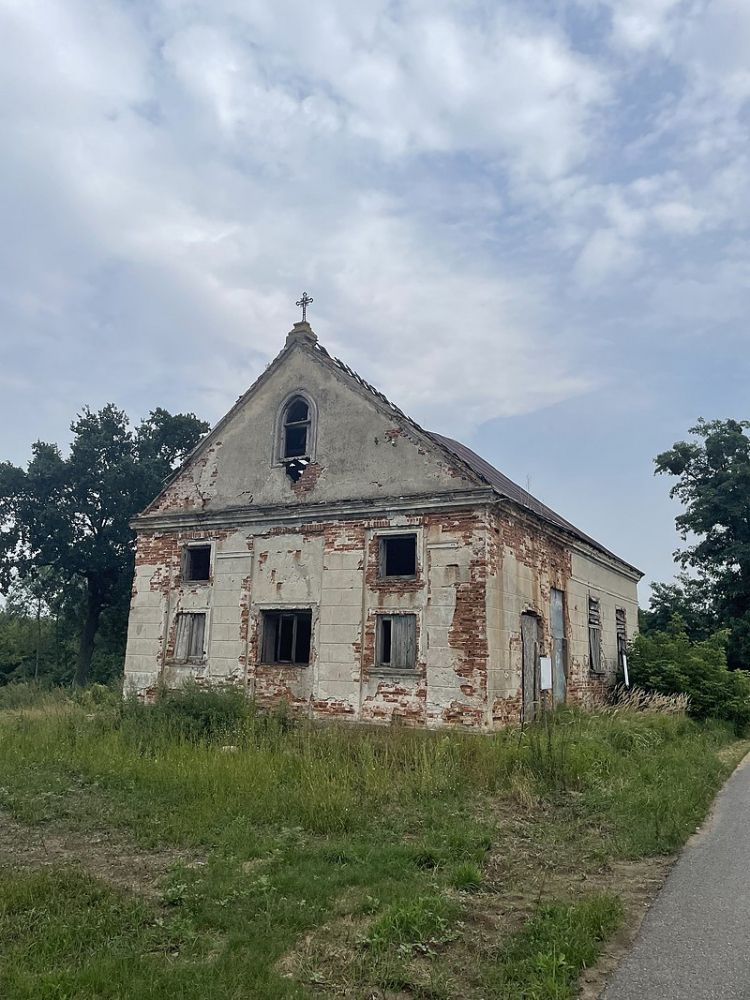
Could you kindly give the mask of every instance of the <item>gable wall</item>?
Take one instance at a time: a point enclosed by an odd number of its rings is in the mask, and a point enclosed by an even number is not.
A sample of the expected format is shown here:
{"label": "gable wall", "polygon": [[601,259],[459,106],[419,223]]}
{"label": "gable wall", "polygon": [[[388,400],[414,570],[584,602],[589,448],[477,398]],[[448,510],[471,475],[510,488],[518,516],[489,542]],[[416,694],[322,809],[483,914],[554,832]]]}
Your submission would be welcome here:
{"label": "gable wall", "polygon": [[[250,507],[290,504],[451,492],[466,488],[468,480],[456,473],[449,463],[419,440],[405,419],[380,412],[370,394],[345,381],[307,347],[295,346],[229,421],[169,487],[152,511],[208,511],[237,506]],[[274,442],[279,411],[290,394],[303,388],[313,399],[318,412],[316,458],[296,484],[291,482],[282,466],[274,463]]]}

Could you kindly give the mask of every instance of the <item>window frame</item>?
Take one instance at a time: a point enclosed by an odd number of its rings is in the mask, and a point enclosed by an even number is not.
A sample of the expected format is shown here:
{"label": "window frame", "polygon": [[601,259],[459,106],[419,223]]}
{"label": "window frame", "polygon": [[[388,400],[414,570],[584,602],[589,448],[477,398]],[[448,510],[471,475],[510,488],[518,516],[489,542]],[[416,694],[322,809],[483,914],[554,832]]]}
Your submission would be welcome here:
{"label": "window frame", "polygon": [[[305,466],[316,461],[318,412],[315,401],[307,391],[301,388],[297,388],[283,398],[277,412],[273,450],[272,465],[285,468],[294,463],[302,462]],[[288,411],[297,399],[303,401],[308,407],[308,421],[298,422],[307,424],[306,451],[304,455],[287,457],[286,452],[286,416]]]}
{"label": "window frame", "polygon": [[[375,617],[375,656],[373,666],[373,670],[391,673],[413,673],[417,671],[418,657],[418,631],[417,624],[418,614],[414,612],[376,612]],[[386,623],[390,625],[389,646],[390,657],[388,661],[383,660],[384,630]],[[394,649],[400,644],[407,655],[403,663],[394,661]],[[396,634],[403,631],[401,637]],[[410,653],[412,662],[408,662]]]}
{"label": "window frame", "polygon": [[[174,647],[171,663],[179,664],[201,664],[207,662],[208,656],[209,611],[200,609],[185,609],[177,612],[175,618]],[[195,621],[199,618],[203,619],[201,639],[201,654],[191,654],[190,650],[194,643],[194,631]],[[181,634],[183,630],[182,623],[186,621],[191,618],[190,624],[186,628],[187,634],[185,638]],[[183,643],[186,648],[186,655],[180,655]]]}
{"label": "window frame", "polygon": [[[377,575],[378,581],[416,580],[419,575],[419,536],[417,531],[394,531],[377,535],[378,541],[378,551],[377,556],[378,560]],[[410,574],[386,574],[387,558],[387,548],[389,541],[413,538],[414,548],[414,572]]]}
{"label": "window frame", "polygon": [[[213,566],[213,546],[211,542],[201,541],[186,543],[182,548],[181,565],[181,580],[182,584],[187,586],[200,585],[206,585],[211,583],[211,579]],[[208,549],[208,576],[205,578],[193,578],[189,574],[191,559],[191,553],[197,549]]]}
{"label": "window frame", "polygon": [[618,669],[623,670],[626,654],[627,656],[627,612],[625,607],[615,607],[615,623]]}
{"label": "window frame", "polygon": [[[308,666],[312,663],[314,624],[312,608],[298,607],[290,608],[266,608],[260,610],[260,637],[258,653],[258,662],[264,665],[273,666],[287,666],[291,667]],[[292,650],[292,659],[280,659],[278,654],[281,637],[279,626],[282,621],[289,618],[293,619]],[[307,660],[296,660],[298,629],[298,620],[301,616],[309,621],[309,635]],[[269,648],[270,642],[269,626],[273,621],[273,658],[269,658],[266,654]]]}

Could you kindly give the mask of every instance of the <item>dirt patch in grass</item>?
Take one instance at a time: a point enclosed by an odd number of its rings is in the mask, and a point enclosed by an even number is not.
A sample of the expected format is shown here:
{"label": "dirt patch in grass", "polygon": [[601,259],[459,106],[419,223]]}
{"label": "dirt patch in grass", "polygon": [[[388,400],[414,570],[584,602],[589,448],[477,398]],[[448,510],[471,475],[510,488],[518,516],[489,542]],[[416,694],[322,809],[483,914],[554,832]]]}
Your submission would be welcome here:
{"label": "dirt patch in grass", "polygon": [[[578,822],[566,803],[557,809],[540,803],[521,812],[503,802],[496,811],[503,814],[498,841],[487,856],[481,888],[472,892],[448,891],[461,907],[460,920],[442,940],[431,941],[428,948],[402,949],[400,954],[381,963],[363,944],[375,917],[362,913],[361,900],[355,893],[339,900],[334,918],[304,935],[276,966],[278,972],[325,996],[343,998],[377,997],[381,1000],[401,1000],[408,996],[476,1000],[487,995],[480,973],[529,922],[547,906],[562,901],[575,904],[609,895],[618,897],[623,907],[622,925],[606,943],[596,964],[581,974],[580,987],[583,1000],[597,1000],[609,976],[632,945],[643,918],[670,871],[677,856],[662,856],[633,860],[608,859],[600,851],[600,831],[583,818]],[[362,984],[369,981],[373,985],[362,993]]]}
{"label": "dirt patch in grass", "polygon": [[65,829],[46,826],[28,826],[15,820],[0,809],[0,867],[15,869],[36,869],[55,866],[72,866],[116,888],[152,899],[160,897],[160,882],[170,867],[179,859],[189,866],[203,864],[203,858],[195,854],[172,851],[140,851],[121,839],[105,832],[76,833]]}

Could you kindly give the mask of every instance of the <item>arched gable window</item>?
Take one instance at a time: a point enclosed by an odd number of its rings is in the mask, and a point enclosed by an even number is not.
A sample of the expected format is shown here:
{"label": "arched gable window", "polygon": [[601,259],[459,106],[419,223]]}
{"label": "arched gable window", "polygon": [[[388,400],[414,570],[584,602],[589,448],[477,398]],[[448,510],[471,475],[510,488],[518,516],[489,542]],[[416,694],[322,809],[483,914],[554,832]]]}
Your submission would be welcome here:
{"label": "arched gable window", "polygon": [[310,408],[306,400],[298,396],[290,400],[284,411],[283,423],[282,460],[308,456],[311,420],[310,415]]}
{"label": "arched gable window", "polygon": [[305,468],[314,458],[315,420],[315,413],[313,401],[301,394],[295,394],[282,406],[277,436],[277,461],[284,465],[288,476],[295,482],[300,478]]}

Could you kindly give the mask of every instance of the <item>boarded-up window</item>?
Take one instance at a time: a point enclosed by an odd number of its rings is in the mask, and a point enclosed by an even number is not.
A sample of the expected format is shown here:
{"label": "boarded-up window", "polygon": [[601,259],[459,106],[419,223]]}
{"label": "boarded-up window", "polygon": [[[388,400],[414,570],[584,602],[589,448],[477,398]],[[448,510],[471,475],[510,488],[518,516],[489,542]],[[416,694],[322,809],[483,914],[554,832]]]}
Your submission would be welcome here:
{"label": "boarded-up window", "polygon": [[601,643],[601,613],[600,602],[598,598],[589,597],[589,613],[588,618],[589,642],[590,670],[595,673],[602,673]]}
{"label": "boarded-up window", "polygon": [[188,546],[183,553],[183,578],[185,582],[197,582],[210,581],[210,567],[211,545]]}
{"label": "boarded-up window", "polygon": [[416,666],[416,614],[401,614],[399,615],[378,615],[376,630],[376,665],[397,670],[413,670]]}
{"label": "boarded-up window", "polygon": [[626,612],[624,608],[617,608],[615,612],[616,618],[616,628],[617,644],[618,664],[619,670],[623,669],[627,652],[627,637]]}
{"label": "boarded-up window", "polygon": [[417,564],[416,557],[416,534],[382,536],[379,540],[379,578],[400,577],[415,577]]}
{"label": "boarded-up window", "polygon": [[206,616],[205,612],[178,613],[176,629],[174,659],[181,662],[194,661],[201,661],[205,659],[205,634]]}
{"label": "boarded-up window", "polygon": [[309,609],[279,612],[264,612],[262,623],[262,662],[274,664],[308,664],[310,660],[312,625],[312,613]]}

